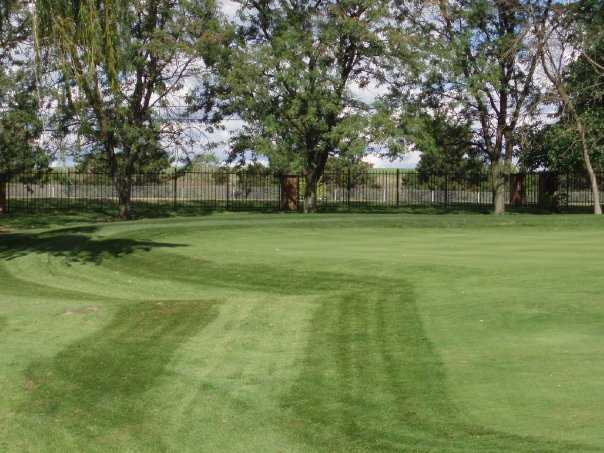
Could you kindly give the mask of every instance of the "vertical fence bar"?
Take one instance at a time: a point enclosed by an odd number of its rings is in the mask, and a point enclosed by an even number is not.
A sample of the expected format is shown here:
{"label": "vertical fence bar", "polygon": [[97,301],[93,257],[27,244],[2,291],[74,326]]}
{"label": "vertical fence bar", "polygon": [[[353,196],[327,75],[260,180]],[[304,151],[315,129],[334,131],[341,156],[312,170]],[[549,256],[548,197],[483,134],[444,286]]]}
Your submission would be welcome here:
{"label": "vertical fence bar", "polygon": [[174,168],[173,181],[173,209],[176,209],[178,200],[177,201],[178,191],[178,186],[177,188],[178,180],[178,173],[176,168]]}
{"label": "vertical fence bar", "polygon": [[231,173],[229,172],[227,172],[226,183],[226,210],[229,210],[230,190],[230,181]]}
{"label": "vertical fence bar", "polygon": [[352,183],[351,178],[352,174],[350,165],[349,167],[348,165],[348,169],[347,188],[347,206],[350,211],[351,205],[351,193]]}
{"label": "vertical fence bar", "polygon": [[400,206],[400,171],[401,170],[397,169],[396,174],[396,207],[399,208]]}

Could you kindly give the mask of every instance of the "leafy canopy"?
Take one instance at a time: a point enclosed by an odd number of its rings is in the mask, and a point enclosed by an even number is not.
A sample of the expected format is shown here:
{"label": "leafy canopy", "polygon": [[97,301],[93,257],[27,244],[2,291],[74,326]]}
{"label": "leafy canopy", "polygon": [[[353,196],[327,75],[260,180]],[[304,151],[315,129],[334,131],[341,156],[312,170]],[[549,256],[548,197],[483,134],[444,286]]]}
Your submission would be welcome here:
{"label": "leafy canopy", "polygon": [[37,84],[31,59],[31,15],[27,2],[20,0],[4,0],[0,5],[0,175],[43,170],[49,165],[49,155],[37,144],[42,131],[42,123],[38,113],[39,105],[38,95],[40,88]]}
{"label": "leafy canopy", "polygon": [[366,89],[377,69],[376,63],[385,52],[385,35],[387,28],[388,2],[380,0],[341,0],[308,2],[280,0],[242,1],[239,16],[238,38],[228,67],[223,68],[222,80],[226,87],[228,111],[244,121],[244,126],[233,140],[232,159],[245,157],[246,153],[267,156],[274,167],[285,169],[300,167],[307,175],[316,176],[321,174],[329,156],[358,156],[364,154],[372,140],[371,125],[372,111],[369,105],[361,100],[358,92]]}

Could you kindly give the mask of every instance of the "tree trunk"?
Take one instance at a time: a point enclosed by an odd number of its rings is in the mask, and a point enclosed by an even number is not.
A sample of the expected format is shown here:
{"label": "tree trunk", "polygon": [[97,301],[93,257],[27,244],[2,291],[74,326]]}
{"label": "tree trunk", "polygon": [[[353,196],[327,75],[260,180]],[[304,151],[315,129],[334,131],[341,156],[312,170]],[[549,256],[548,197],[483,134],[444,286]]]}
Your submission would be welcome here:
{"label": "tree trunk", "polygon": [[7,214],[8,212],[7,186],[7,179],[4,175],[0,175],[0,215]]}
{"label": "tree trunk", "polygon": [[131,217],[131,204],[132,182],[129,177],[121,177],[117,176],[118,180],[116,181],[116,185],[118,193],[119,213],[119,217],[123,220],[129,220]]}
{"label": "tree trunk", "polygon": [[585,130],[582,122],[575,112],[575,117],[581,140],[582,147],[582,151],[584,162],[590,181],[593,198],[594,215],[602,215],[602,208],[600,198],[599,188],[597,178],[591,163]]}
{"label": "tree trunk", "polygon": [[304,213],[313,213],[317,211],[317,178],[315,177],[314,172],[306,176],[305,192],[304,203]]}
{"label": "tree trunk", "polygon": [[305,189],[304,212],[307,213],[313,213],[317,211],[317,186],[319,181],[323,174],[329,154],[327,150],[322,151],[317,153],[313,152],[308,153],[317,155],[314,161],[309,167],[311,169],[305,172],[305,178],[306,182]]}
{"label": "tree trunk", "polygon": [[494,215],[501,215],[505,213],[505,173],[502,167],[501,162],[494,162],[492,165],[492,185],[494,208]]}

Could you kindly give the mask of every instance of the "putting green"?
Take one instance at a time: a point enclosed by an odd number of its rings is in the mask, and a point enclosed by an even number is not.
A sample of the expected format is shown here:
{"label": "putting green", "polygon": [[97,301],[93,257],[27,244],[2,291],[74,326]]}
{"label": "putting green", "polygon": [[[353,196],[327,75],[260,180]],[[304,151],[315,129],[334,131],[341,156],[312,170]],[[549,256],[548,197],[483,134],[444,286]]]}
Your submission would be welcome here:
{"label": "putting green", "polygon": [[316,215],[222,214],[204,217],[87,224],[0,233],[0,451],[463,451],[604,451],[604,278],[604,221],[591,216],[381,215]]}

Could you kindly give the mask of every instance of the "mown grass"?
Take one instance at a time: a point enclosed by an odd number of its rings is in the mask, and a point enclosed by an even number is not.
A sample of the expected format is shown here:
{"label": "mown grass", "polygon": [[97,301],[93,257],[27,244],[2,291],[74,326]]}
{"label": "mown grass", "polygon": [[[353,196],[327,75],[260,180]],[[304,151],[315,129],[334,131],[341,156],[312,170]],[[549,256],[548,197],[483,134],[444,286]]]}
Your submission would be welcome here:
{"label": "mown grass", "polygon": [[227,214],[118,223],[86,223],[86,219],[42,228],[7,221],[0,242],[0,450],[7,451],[483,451],[604,451],[604,394],[602,352],[604,345],[604,282],[599,276],[604,249],[602,220],[589,216],[484,215],[454,214],[319,215]]}

